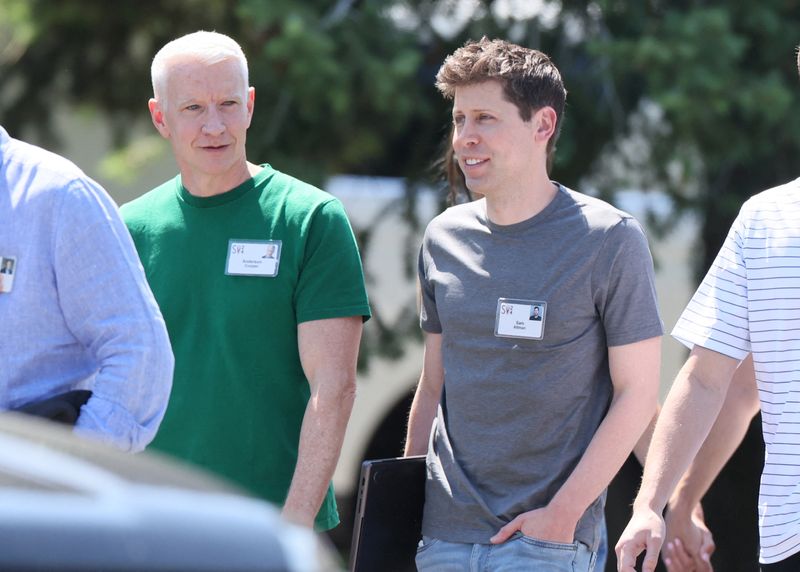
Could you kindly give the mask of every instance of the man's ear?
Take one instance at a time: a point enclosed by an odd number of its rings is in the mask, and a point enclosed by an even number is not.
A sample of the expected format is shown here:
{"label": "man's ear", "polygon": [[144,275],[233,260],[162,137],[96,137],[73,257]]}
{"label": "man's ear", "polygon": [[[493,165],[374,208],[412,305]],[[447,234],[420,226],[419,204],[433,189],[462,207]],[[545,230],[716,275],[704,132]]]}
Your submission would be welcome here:
{"label": "man's ear", "polygon": [[248,114],[248,128],[252,118],[254,109],[255,95],[255,88],[251,86],[248,88],[247,97],[247,105],[246,103]]}
{"label": "man's ear", "polygon": [[554,136],[557,120],[557,115],[554,109],[550,106],[546,106],[536,111],[533,119],[536,125],[536,132],[535,137],[537,141],[546,144]]}
{"label": "man's ear", "polygon": [[158,100],[151,98],[148,102],[148,106],[153,124],[162,136],[169,139],[169,130],[166,124],[163,110]]}

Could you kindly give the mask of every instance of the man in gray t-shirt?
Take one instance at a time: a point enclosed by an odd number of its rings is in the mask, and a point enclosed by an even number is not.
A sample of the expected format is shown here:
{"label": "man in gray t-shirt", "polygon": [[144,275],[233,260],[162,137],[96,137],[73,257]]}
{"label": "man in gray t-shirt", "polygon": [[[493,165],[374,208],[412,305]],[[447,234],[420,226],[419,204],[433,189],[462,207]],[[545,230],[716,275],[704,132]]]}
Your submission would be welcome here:
{"label": "man in gray t-shirt", "polygon": [[591,570],[601,525],[605,489],[656,412],[662,326],[657,307],[651,258],[642,229],[632,217],[604,203],[549,181],[548,166],[558,133],[566,94],[557,69],[543,53],[500,41],[483,40],[466,44],[447,59],[437,75],[437,87],[453,101],[453,148],[470,190],[486,198],[449,209],[429,224],[420,254],[419,271],[422,293],[421,325],[426,334],[423,371],[411,411],[406,453],[429,455],[422,541],[416,560],[420,570],[463,570],[476,561],[479,569]]}

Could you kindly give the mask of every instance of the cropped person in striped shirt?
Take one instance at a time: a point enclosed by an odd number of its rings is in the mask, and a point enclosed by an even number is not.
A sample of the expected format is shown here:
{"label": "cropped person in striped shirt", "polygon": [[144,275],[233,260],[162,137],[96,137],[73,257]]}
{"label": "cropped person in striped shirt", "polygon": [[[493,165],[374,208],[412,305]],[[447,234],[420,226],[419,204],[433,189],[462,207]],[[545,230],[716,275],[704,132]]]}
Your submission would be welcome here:
{"label": "cropped person in striped shirt", "polygon": [[690,356],[675,381],[657,425],[645,469],[642,487],[634,504],[633,516],[617,545],[618,571],[633,572],[636,556],[646,549],[643,571],[654,571],[664,534],[663,509],[678,480],[695,455],[694,466],[722,467],[714,447],[701,446],[722,406],[737,367],[748,367],[746,362],[751,355],[760,399],[766,454],[759,495],[760,564],[762,572],[800,571],[800,327],[800,178],[754,196],[744,204],[712,266],[675,327],[671,335],[692,349]]}

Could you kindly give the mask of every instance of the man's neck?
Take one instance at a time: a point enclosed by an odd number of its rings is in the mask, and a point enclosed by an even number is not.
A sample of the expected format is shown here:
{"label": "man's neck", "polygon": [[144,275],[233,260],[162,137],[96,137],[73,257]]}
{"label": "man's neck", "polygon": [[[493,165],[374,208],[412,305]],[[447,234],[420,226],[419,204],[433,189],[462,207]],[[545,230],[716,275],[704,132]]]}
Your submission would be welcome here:
{"label": "man's neck", "polygon": [[247,162],[241,167],[219,175],[206,175],[202,173],[197,173],[181,171],[182,184],[190,194],[200,197],[209,197],[225,193],[239,186],[246,181],[255,176],[263,167]]}
{"label": "man's neck", "polygon": [[546,208],[555,197],[557,193],[557,186],[548,179],[544,178],[535,184],[503,193],[487,193],[486,199],[487,217],[494,223],[500,225],[510,225],[530,219]]}

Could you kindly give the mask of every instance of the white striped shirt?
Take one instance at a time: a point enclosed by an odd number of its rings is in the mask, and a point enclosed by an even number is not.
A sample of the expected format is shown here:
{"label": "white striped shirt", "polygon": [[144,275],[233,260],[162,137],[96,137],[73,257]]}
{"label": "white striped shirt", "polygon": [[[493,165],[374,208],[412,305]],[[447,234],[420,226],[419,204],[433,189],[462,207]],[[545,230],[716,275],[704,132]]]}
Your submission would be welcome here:
{"label": "white striped shirt", "polygon": [[690,348],[696,344],[740,360],[752,351],[762,410],[762,428],[766,449],[759,496],[760,561],[765,564],[779,562],[800,551],[800,179],[755,195],[744,204],[711,268],[673,330],[672,335]]}

